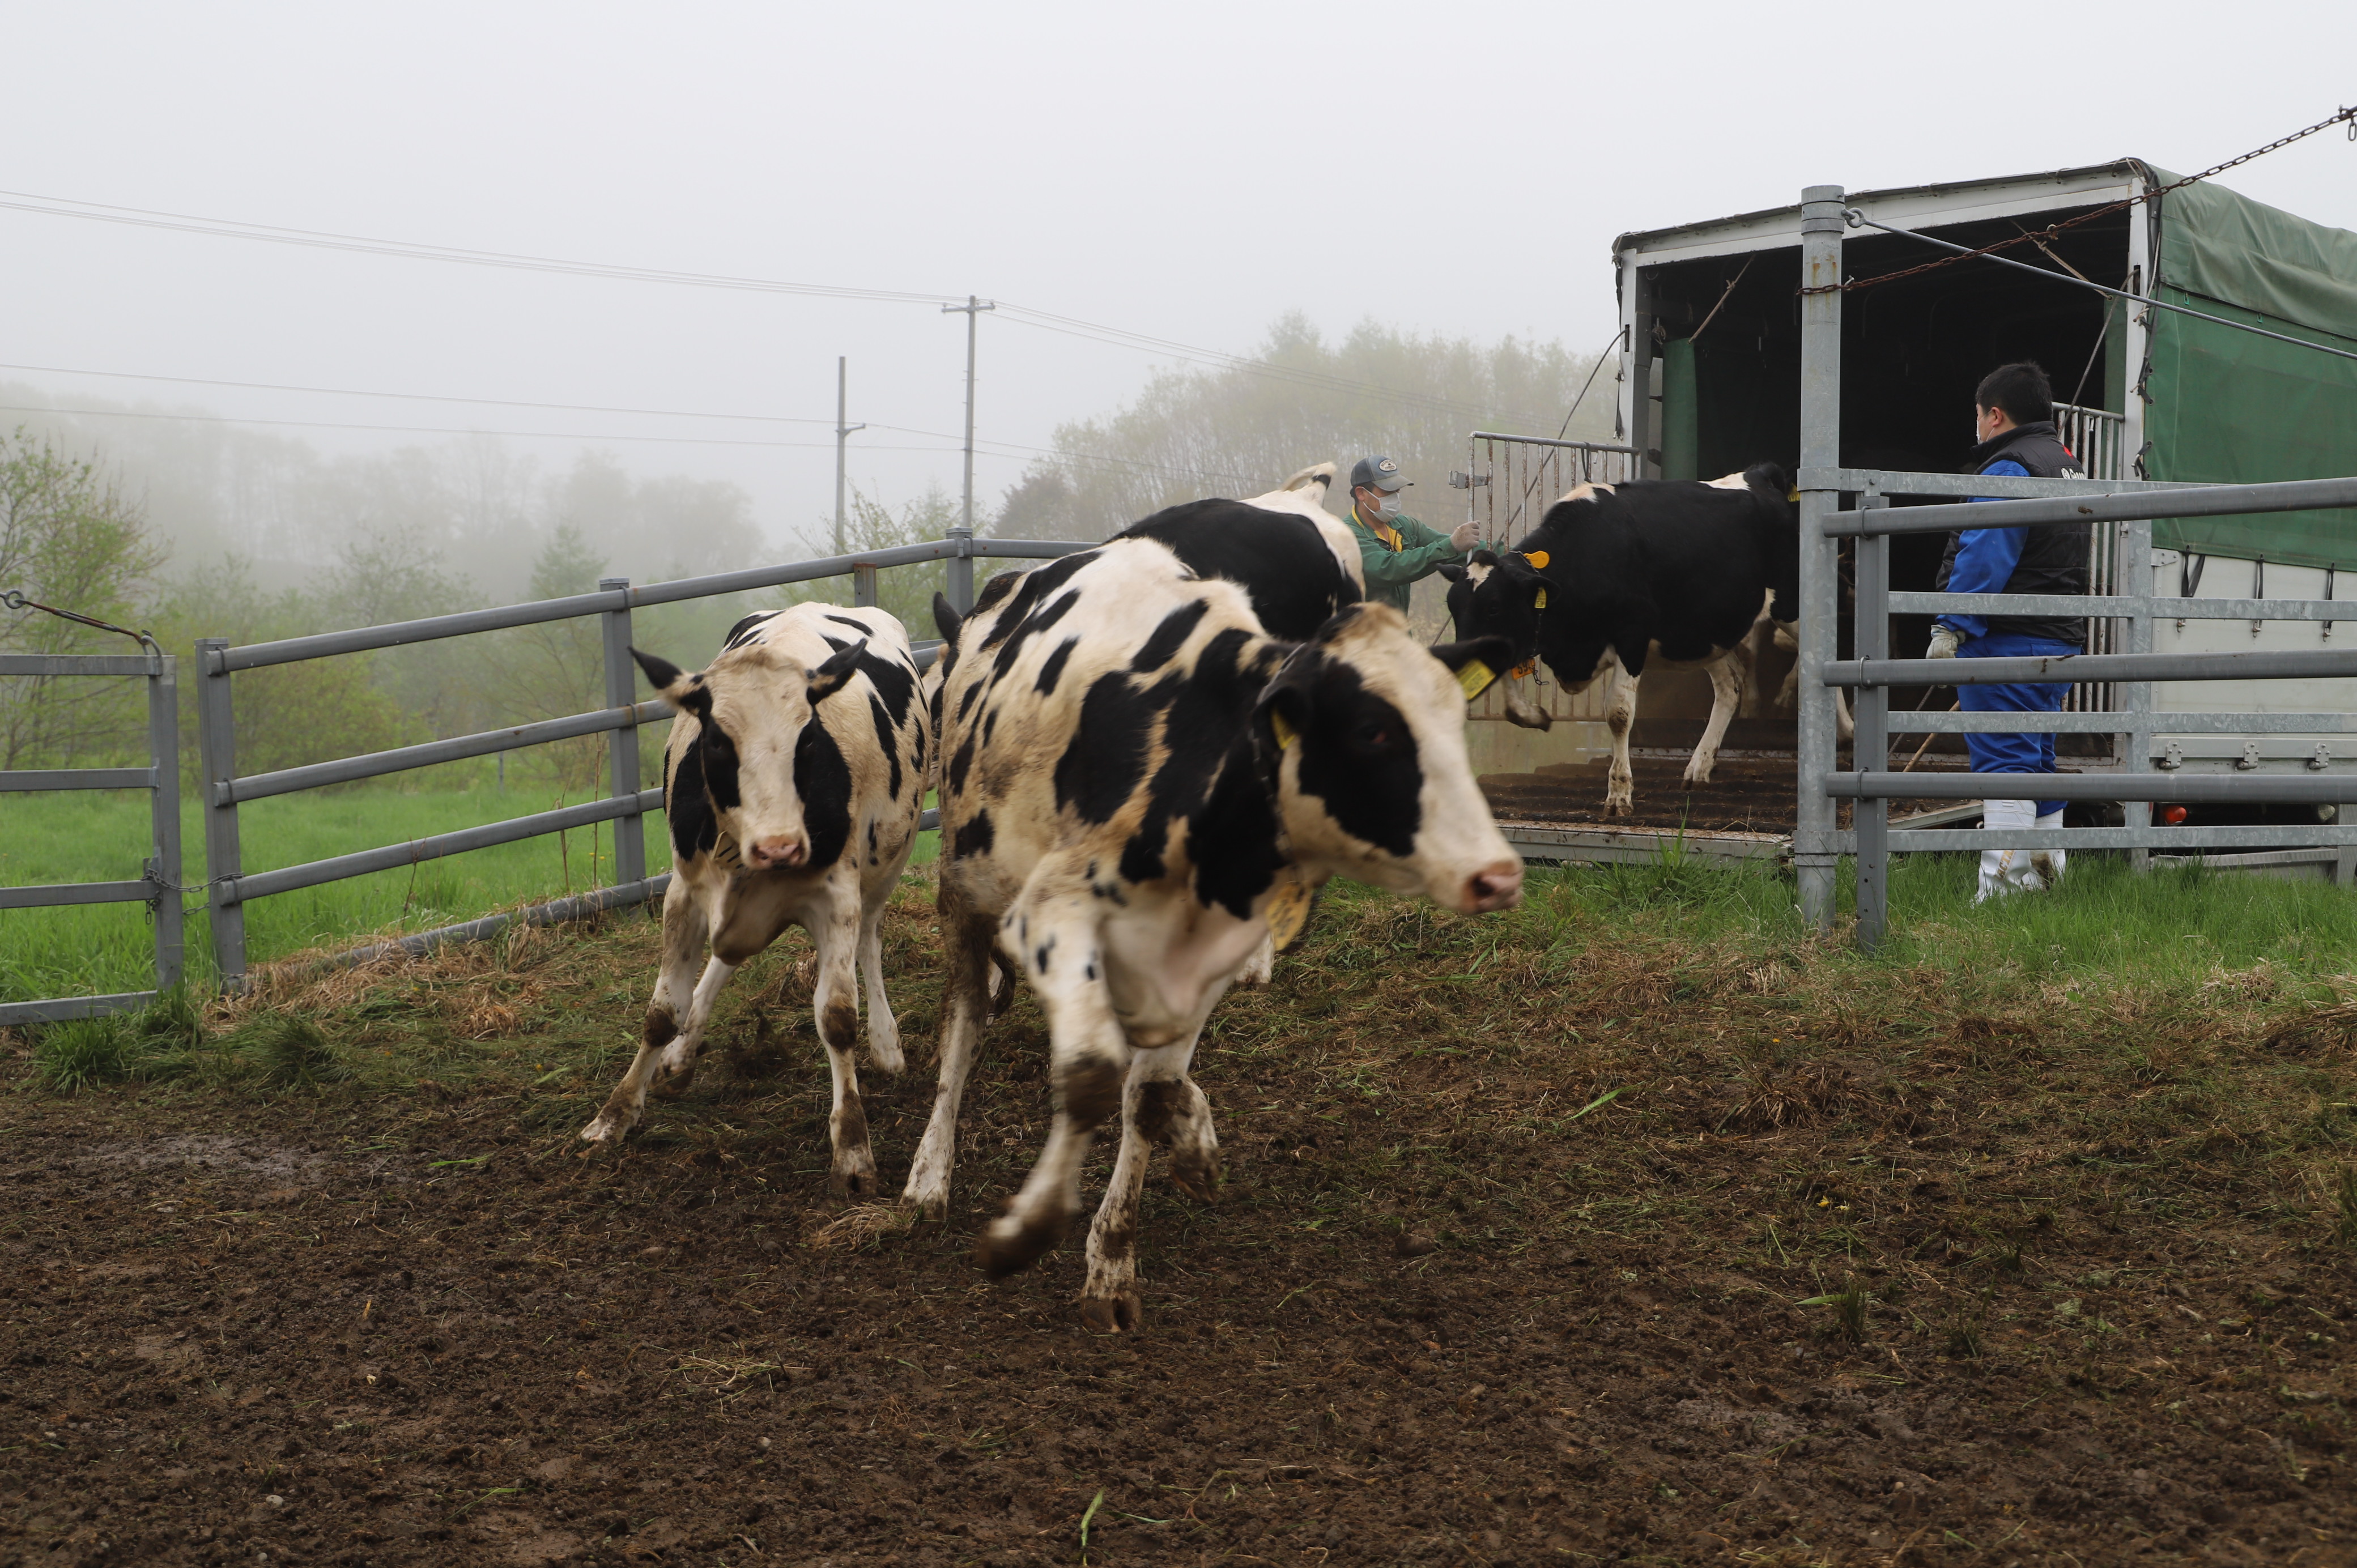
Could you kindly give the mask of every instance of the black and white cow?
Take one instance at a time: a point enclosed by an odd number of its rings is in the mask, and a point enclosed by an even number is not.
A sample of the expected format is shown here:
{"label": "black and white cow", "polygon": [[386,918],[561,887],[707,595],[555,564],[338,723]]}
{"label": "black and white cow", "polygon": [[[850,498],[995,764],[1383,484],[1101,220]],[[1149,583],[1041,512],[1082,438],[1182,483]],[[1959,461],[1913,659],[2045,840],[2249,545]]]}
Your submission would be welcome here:
{"label": "black and white cow", "polygon": [[1521,897],[1522,868],[1473,783],[1464,746],[1462,671],[1505,657],[1496,639],[1426,650],[1388,606],[1346,607],[1301,644],[1269,638],[1237,585],[1199,576],[1158,541],[1127,538],[1030,570],[985,598],[945,651],[940,779],[943,849],[939,896],[947,955],[938,1096],[904,1196],[923,1215],[939,1218],[947,1207],[960,1099],[984,1024],[993,943],[1018,964],[1049,1014],[1056,1119],[1039,1162],[977,1251],[993,1276],[1021,1270],[1060,1241],[1078,1210],[1078,1167],[1097,1128],[1117,1119],[1123,1137],[1114,1173],[1090,1237],[1083,1316],[1103,1330],[1136,1326],[1135,1240],[1148,1143],[1169,1144],[1181,1188],[1207,1197],[1216,1187],[1220,1152],[1208,1101],[1188,1070],[1206,1015],[1282,913],[1335,874],[1427,897],[1466,913],[1512,907]]}
{"label": "black and white cow", "polygon": [[1114,539],[1152,539],[1166,544],[1198,575],[1232,581],[1243,587],[1265,633],[1290,641],[1308,640],[1329,618],[1364,597],[1363,566],[1354,534],[1323,505],[1338,469],[1330,461],[1299,471],[1276,490],[1243,500],[1205,499],[1168,508],[1119,532]]}
{"label": "black and white cow", "polygon": [[741,620],[708,669],[693,674],[634,649],[643,672],[676,711],[664,757],[665,808],[673,846],[673,875],[664,900],[662,959],[637,1056],[601,1112],[580,1134],[593,1143],[617,1144],[640,1119],[651,1081],[677,1093],[691,1079],[715,999],[733,972],[795,924],[810,932],[816,953],[815,1015],[833,1073],[833,1187],[844,1195],[873,1196],[877,1180],[853,1058],[859,1017],[855,962],[866,981],[869,1056],[884,1073],[899,1075],[904,1059],[882,976],[879,922],[915,840],[925,791],[931,728],[909,639],[899,621],[882,609],[804,605]]}
{"label": "black and white cow", "polygon": [[[1752,628],[1765,617],[1789,635],[1798,611],[1798,524],[1785,473],[1764,463],[1714,481],[1641,481],[1619,486],[1580,484],[1551,506],[1537,527],[1508,552],[1478,551],[1463,569],[1443,568],[1453,579],[1448,600],[1458,636],[1497,635],[1512,643],[1514,663],[1542,659],[1563,689],[1577,693],[1608,674],[1615,681],[1607,722],[1614,745],[1605,809],[1609,816],[1633,809],[1629,748],[1641,677],[1648,667],[1704,670],[1713,684],[1713,707],[1705,733],[1684,773],[1688,783],[1708,782],[1721,741],[1752,671]],[[1546,717],[1509,694],[1509,718],[1544,728]]]}

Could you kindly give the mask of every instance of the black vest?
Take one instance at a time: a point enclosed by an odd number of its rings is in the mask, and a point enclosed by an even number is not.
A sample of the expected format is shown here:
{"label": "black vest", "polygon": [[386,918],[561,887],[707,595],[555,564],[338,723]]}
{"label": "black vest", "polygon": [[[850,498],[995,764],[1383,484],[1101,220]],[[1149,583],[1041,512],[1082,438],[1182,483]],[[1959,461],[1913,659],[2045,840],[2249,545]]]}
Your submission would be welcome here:
{"label": "black vest", "polygon": [[[2074,522],[2028,527],[2018,563],[2001,591],[2011,594],[2085,595],[2089,592],[2090,523]],[[2034,422],[2018,426],[1975,446],[1970,456],[1971,472],[1981,473],[1997,460],[2011,459],[2038,478],[2083,477],[2080,462],[2059,439],[2051,422]],[[1985,618],[1988,633],[2033,637],[2084,647],[2086,624],[2083,618],[1996,616]],[[1938,574],[1935,586],[1945,591],[1962,540],[1961,533],[1951,533]]]}

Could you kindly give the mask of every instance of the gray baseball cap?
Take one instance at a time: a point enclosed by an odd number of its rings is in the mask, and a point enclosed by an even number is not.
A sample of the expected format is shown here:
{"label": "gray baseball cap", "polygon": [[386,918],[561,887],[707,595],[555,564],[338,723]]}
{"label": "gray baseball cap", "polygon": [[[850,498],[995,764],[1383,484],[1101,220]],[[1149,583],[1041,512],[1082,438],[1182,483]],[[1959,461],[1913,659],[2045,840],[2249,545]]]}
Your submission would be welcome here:
{"label": "gray baseball cap", "polygon": [[1395,461],[1386,456],[1372,456],[1361,459],[1354,465],[1351,481],[1351,489],[1371,488],[1387,493],[1394,493],[1412,483],[1404,478]]}

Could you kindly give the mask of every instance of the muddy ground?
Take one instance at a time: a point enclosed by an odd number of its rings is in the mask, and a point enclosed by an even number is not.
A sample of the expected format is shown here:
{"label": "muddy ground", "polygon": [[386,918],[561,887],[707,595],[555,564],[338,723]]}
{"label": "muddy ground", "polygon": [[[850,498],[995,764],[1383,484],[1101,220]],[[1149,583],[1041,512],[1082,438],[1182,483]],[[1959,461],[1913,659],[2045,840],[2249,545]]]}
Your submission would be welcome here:
{"label": "muddy ground", "polygon": [[[1155,1176],[1146,1208],[1144,1333],[1094,1337],[1076,1319],[1077,1244],[1003,1285],[969,1265],[974,1233],[1028,1166],[1046,1113],[1039,1019],[1028,1000],[997,1026],[967,1105],[953,1222],[845,1247],[826,1195],[824,1070],[781,961],[728,994],[705,1075],[620,1155],[583,1158],[573,1135],[619,1067],[654,950],[646,923],[281,990],[275,1004],[317,1020],[350,1080],[274,1090],[228,1069],[63,1097],[31,1083],[31,1043],[0,1036],[0,1563],[2324,1563],[2357,1561],[2347,1444],[2353,1252],[2299,1171],[2345,1157],[2347,1021],[2287,1031],[2266,993],[2144,1003],[2018,987],[2012,1009],[1937,977],[1819,977],[1811,959],[1616,945],[1613,920],[1571,908],[1484,927],[1364,897],[1329,900],[1308,950],[1265,993],[1232,997],[1199,1064],[1230,1161],[1222,1199],[1200,1206]],[[896,995],[920,1065],[935,1004],[921,969],[930,913],[913,895],[892,918]],[[878,1158],[897,1187],[930,1101],[922,1067],[869,1100]]]}

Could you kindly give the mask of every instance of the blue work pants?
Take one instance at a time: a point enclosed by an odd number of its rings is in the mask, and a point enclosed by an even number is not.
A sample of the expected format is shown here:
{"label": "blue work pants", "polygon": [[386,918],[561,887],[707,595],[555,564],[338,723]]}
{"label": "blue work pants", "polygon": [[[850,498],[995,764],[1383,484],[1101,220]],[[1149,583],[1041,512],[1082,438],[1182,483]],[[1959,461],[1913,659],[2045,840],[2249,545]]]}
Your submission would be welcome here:
{"label": "blue work pants", "polygon": [[[1969,734],[1965,736],[1973,771],[1983,773],[2056,773],[2056,736],[2052,734]],[[1965,712],[2060,712],[2069,689],[2068,683],[1998,683],[1959,685],[1959,706]],[[2009,634],[1989,633],[1964,642],[1959,650],[1960,658],[2025,657],[2064,657],[2083,651],[2075,645],[2052,639]],[[2063,810],[2064,801],[2041,800],[2037,806],[2041,816]]]}

